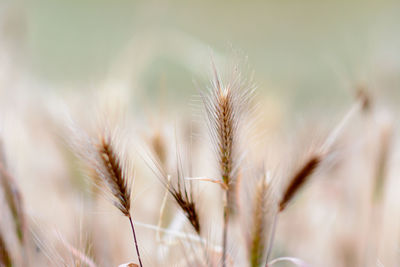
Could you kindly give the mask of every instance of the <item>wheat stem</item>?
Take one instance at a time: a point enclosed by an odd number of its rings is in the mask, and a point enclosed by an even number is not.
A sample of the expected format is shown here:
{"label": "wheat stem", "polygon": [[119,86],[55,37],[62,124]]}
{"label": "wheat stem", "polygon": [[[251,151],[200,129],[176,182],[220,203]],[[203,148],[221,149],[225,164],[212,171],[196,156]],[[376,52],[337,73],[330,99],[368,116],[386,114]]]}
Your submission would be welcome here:
{"label": "wheat stem", "polygon": [[223,226],[223,245],[222,250],[223,248],[222,255],[222,266],[225,267],[226,267],[226,263],[227,245],[228,229],[229,217],[229,209],[228,202],[227,202],[229,198],[229,190],[225,190],[225,199],[226,197],[224,204],[223,221],[224,219]]}
{"label": "wheat stem", "polygon": [[134,239],[136,251],[139,263],[139,266],[141,267],[143,266],[142,263],[140,254],[138,246],[138,244],[135,231],[131,216],[130,215],[128,216],[130,223]]}

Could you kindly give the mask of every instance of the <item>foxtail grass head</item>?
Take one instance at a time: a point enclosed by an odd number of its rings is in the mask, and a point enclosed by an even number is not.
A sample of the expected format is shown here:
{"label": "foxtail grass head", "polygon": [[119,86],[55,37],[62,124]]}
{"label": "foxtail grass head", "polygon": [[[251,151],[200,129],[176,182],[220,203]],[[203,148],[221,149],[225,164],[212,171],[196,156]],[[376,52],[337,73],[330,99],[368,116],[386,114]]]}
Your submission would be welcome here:
{"label": "foxtail grass head", "polygon": [[129,169],[129,165],[127,159],[125,159],[122,153],[118,151],[110,134],[104,133],[99,136],[96,146],[97,157],[96,170],[99,177],[99,181],[104,185],[106,189],[114,198],[113,204],[126,216],[130,216],[131,196],[131,190],[132,170]]}
{"label": "foxtail grass head", "polygon": [[212,63],[213,76],[210,85],[207,90],[201,92],[202,99],[204,104],[207,116],[207,123],[219,168],[220,178],[225,187],[233,195],[240,165],[243,158],[242,144],[241,144],[243,133],[245,132],[250,120],[246,113],[250,110],[249,106],[254,93],[254,86],[247,80],[242,75],[236,64],[228,74],[221,78],[216,66]]}
{"label": "foxtail grass head", "polygon": [[157,154],[154,156],[150,156],[149,160],[149,164],[151,168],[157,177],[172,197],[187,219],[197,234],[201,235],[201,226],[199,213],[198,208],[198,204],[195,199],[193,188],[193,180],[186,179],[181,157],[177,146],[176,167],[176,171],[172,174],[168,174],[164,164],[160,163],[160,159]]}

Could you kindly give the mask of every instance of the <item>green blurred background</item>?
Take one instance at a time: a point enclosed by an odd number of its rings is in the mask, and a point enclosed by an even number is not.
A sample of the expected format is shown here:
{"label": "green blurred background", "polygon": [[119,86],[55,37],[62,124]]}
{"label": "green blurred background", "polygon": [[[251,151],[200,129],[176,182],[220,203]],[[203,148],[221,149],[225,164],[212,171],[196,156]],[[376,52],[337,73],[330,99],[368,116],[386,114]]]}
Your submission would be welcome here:
{"label": "green blurred background", "polygon": [[138,90],[150,98],[159,92],[160,85],[166,90],[168,102],[186,100],[196,92],[193,81],[208,71],[205,64],[210,49],[219,55],[227,56],[232,48],[247,56],[250,69],[254,70],[256,82],[260,92],[281,100],[294,110],[313,106],[317,109],[347,105],[352,99],[350,87],[360,83],[365,84],[380,95],[396,96],[387,99],[398,99],[400,81],[400,1],[394,1],[214,1],[189,1],[67,0],[3,1],[1,8],[2,19],[18,25],[24,33],[23,44],[29,73],[37,80],[56,90],[67,86],[70,90],[98,84],[111,74],[117,80],[136,80],[120,84],[128,90]]}

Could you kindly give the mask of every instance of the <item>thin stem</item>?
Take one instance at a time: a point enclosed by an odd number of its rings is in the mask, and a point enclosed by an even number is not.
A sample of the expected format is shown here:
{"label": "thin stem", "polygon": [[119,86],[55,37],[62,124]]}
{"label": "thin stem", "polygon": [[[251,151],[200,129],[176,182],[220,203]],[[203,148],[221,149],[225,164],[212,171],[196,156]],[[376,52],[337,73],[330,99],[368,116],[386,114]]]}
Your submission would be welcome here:
{"label": "thin stem", "polygon": [[270,255],[272,251],[274,241],[276,229],[278,217],[279,212],[277,212],[274,217],[274,219],[271,231],[270,238],[268,242],[268,248],[266,260],[266,264],[265,267],[268,267],[268,263],[270,256]]}
{"label": "thin stem", "polygon": [[136,236],[135,230],[134,227],[131,216],[130,215],[128,216],[130,223],[134,239],[136,250],[137,255],[140,267],[143,267],[140,255],[137,241]]}
{"label": "thin stem", "polygon": [[229,208],[228,204],[229,194],[229,190],[226,190],[224,205],[224,215],[223,234],[223,246],[222,263],[222,267],[226,267],[226,262],[227,244],[227,234],[228,230],[229,214]]}

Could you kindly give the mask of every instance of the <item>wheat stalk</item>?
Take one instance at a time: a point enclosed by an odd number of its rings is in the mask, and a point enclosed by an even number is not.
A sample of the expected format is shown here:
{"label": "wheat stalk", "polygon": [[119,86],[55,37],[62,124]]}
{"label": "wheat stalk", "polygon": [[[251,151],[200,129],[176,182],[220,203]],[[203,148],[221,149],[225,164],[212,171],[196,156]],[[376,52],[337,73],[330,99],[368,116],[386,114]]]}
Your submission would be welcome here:
{"label": "wheat stalk", "polygon": [[175,179],[171,179],[171,175],[167,174],[165,166],[160,160],[157,153],[155,156],[158,158],[150,156],[147,162],[151,169],[159,179],[159,180],[170,194],[174,198],[175,202],[185,215],[188,220],[190,224],[198,235],[201,235],[201,226],[199,218],[199,214],[197,205],[194,199],[194,194],[192,185],[192,181],[185,179],[185,177],[182,165],[180,154],[177,146],[176,159],[176,172]]}
{"label": "wheat stalk", "polygon": [[75,247],[66,240],[65,239],[59,232],[57,235],[58,238],[67,250],[71,253],[72,257],[76,259],[77,262],[75,263],[77,266],[84,265],[90,267],[97,267],[97,266],[93,260],[87,255],[83,252],[79,250],[79,249]]}
{"label": "wheat stalk", "polygon": [[282,212],[293,198],[294,196],[305,183],[315,170],[320,164],[322,160],[322,156],[315,154],[309,158],[293,176],[290,180],[289,184],[284,192],[283,196],[279,204],[279,211]]}
{"label": "wheat stalk", "polygon": [[229,207],[233,206],[233,202],[237,176],[237,171],[239,164],[238,148],[239,134],[238,132],[242,122],[242,115],[244,110],[252,96],[253,88],[248,86],[242,79],[237,66],[235,66],[230,80],[225,83],[221,80],[213,62],[212,61],[213,77],[211,87],[207,93],[201,92],[208,119],[208,125],[211,137],[218,160],[221,179],[225,186],[223,220],[223,242],[222,267],[226,266],[227,243],[228,233],[229,215],[230,211]]}
{"label": "wheat stalk", "polygon": [[97,146],[98,157],[97,172],[103,182],[114,197],[114,204],[129,220],[133,235],[136,251],[138,257],[139,265],[142,267],[142,262],[139,251],[138,244],[130,210],[131,202],[131,187],[130,182],[132,181],[131,172],[128,168],[128,162],[119,154],[117,152],[110,134],[106,132],[101,134]]}
{"label": "wheat stalk", "polygon": [[261,266],[266,255],[267,240],[270,230],[271,223],[271,219],[276,211],[274,200],[272,192],[272,185],[270,182],[270,172],[263,172],[263,174],[259,180],[256,186],[256,190],[254,194],[253,204],[253,208],[251,216],[252,220],[252,223],[250,227],[251,231],[250,236],[248,240],[248,248],[249,262],[250,266],[255,267]]}
{"label": "wheat stalk", "polygon": [[131,184],[133,180],[133,172],[126,155],[119,150],[120,146],[117,147],[116,136],[112,135],[108,127],[104,127],[99,133],[98,139],[93,141],[89,136],[72,122],[70,123],[72,137],[69,141],[71,146],[80,158],[84,161],[88,163],[90,170],[94,170],[95,175],[90,175],[95,185],[103,192],[105,196],[111,200],[115,207],[119,209],[123,215],[129,219],[134,241],[136,252],[140,266],[143,266],[141,258],[132,217],[130,210],[131,204]]}
{"label": "wheat stalk", "polygon": [[328,136],[325,141],[321,146],[319,150],[313,153],[309,156],[307,161],[293,174],[289,180],[289,184],[285,188],[283,192],[282,197],[279,203],[279,212],[275,216],[271,237],[268,249],[266,267],[268,266],[268,262],[272,249],[276,227],[279,213],[284,211],[287,206],[294,197],[306,183],[314,172],[321,164],[332,150],[333,146],[342,133],[344,129],[358,111],[362,110],[362,108],[366,108],[370,106],[369,98],[364,94],[359,94],[356,101]]}

